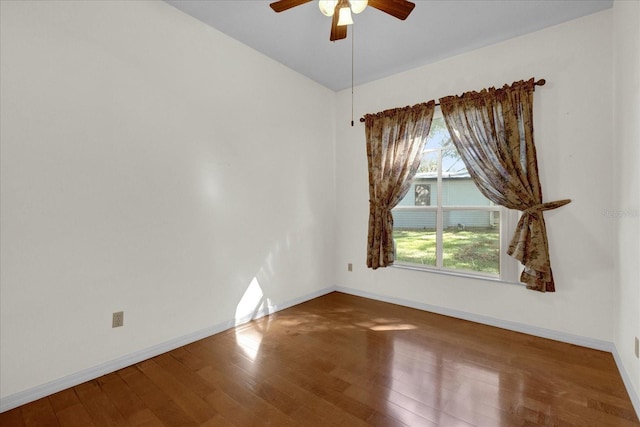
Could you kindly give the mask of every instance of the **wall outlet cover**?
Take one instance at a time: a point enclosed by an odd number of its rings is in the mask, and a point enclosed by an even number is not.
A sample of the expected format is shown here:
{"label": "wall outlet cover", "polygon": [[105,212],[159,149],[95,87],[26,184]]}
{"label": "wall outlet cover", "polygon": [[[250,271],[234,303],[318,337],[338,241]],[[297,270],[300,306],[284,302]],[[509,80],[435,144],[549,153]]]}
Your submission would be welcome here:
{"label": "wall outlet cover", "polygon": [[124,317],[124,313],[125,312],[122,311],[118,312],[114,312],[112,318],[112,328],[121,327],[123,326]]}

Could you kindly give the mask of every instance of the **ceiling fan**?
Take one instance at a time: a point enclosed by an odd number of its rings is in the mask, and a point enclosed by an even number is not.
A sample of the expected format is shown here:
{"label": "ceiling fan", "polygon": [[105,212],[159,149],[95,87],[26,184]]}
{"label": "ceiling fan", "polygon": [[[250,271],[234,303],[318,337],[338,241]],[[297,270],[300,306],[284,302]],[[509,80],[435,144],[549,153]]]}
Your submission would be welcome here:
{"label": "ceiling fan", "polygon": [[[330,37],[330,42],[347,38],[347,26],[354,23],[351,17],[351,12],[356,13],[362,12],[368,5],[383,12],[402,20],[407,18],[415,6],[415,3],[405,0],[319,0],[319,7],[321,12],[327,16],[333,16]],[[271,8],[278,13],[309,2],[313,0],[279,0],[270,4]]]}

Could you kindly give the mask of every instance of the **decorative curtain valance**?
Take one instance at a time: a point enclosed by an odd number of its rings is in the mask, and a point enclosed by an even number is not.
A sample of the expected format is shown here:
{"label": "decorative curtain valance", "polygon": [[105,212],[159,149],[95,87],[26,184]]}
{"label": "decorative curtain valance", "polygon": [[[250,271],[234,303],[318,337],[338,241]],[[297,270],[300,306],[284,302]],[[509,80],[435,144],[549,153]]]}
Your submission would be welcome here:
{"label": "decorative curtain valance", "polygon": [[545,292],[555,292],[555,287],[550,262],[546,229],[542,211],[556,208],[569,203],[569,199],[543,203],[542,191],[539,179],[536,152],[533,136],[533,95],[535,84],[534,79],[512,83],[500,89],[491,88],[476,92],[469,92],[459,96],[450,96],[440,99],[441,110],[454,144],[476,185],[485,196],[496,204],[521,211],[522,215],[508,249],[507,253],[520,261],[525,267],[520,279],[530,289]]}
{"label": "decorative curtain valance", "polygon": [[367,254],[367,266],[374,269],[391,265],[394,261],[393,230],[393,219],[391,211],[408,191],[420,164],[422,150],[431,126],[435,105],[435,100],[410,107],[392,109],[375,114],[364,115],[365,123],[369,180],[369,190],[370,206]]}

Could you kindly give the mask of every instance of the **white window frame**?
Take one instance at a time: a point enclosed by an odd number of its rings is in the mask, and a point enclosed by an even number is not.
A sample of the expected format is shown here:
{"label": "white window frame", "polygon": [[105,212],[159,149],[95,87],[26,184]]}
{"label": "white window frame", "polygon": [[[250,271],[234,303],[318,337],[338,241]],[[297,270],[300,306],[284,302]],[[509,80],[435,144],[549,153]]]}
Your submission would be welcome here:
{"label": "white window frame", "polygon": [[[437,206],[432,206],[397,205],[392,211],[436,212],[436,266],[396,261],[392,264],[397,267],[441,273],[451,275],[484,279],[519,284],[519,275],[522,270],[517,260],[506,254],[508,248],[520,215],[519,211],[508,209],[500,205],[487,206],[449,205],[443,206],[442,148],[426,148],[423,153],[437,152],[437,163],[438,169],[436,186],[437,190]],[[499,263],[499,275],[467,270],[448,268],[443,266],[443,244],[444,222],[444,212],[461,210],[488,211],[499,212],[500,216],[499,230],[500,234]],[[443,117],[438,108],[434,115],[434,119]]]}

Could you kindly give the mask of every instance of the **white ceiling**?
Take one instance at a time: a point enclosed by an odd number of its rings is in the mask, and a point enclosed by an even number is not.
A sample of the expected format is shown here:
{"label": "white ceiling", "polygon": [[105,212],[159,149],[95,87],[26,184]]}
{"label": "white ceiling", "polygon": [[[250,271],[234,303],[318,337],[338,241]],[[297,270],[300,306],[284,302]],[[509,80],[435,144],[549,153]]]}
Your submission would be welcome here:
{"label": "white ceiling", "polygon": [[358,85],[481,47],[610,8],[613,0],[414,0],[416,7],[406,21],[401,21],[370,7],[360,14],[353,16],[355,24],[349,27],[347,39],[334,42],[329,41],[331,19],[321,14],[315,1],[278,13],[273,12],[269,6],[270,0],[164,0],[171,5],[334,91],[351,87],[351,49],[354,44],[354,81]]}

